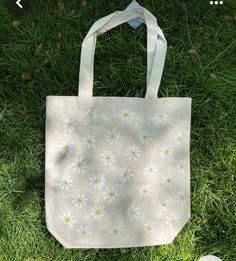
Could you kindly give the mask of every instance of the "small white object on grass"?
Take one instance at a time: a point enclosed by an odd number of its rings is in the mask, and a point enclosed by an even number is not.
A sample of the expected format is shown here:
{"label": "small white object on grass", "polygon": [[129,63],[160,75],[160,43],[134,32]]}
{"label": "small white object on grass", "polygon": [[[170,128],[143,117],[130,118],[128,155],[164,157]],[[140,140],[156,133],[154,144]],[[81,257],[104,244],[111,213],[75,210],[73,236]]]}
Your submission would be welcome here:
{"label": "small white object on grass", "polygon": [[223,261],[221,259],[213,255],[209,255],[201,257],[198,261]]}

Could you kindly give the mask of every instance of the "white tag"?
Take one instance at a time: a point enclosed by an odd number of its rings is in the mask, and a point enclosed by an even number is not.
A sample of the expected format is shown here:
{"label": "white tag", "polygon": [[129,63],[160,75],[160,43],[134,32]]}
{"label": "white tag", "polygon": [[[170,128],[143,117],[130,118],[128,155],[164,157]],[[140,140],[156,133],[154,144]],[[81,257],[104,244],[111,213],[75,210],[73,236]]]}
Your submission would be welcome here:
{"label": "white tag", "polygon": [[[136,19],[132,20],[129,20],[131,21],[127,22],[131,27],[135,29],[141,25],[139,24],[143,23],[138,20],[134,20]],[[137,2],[134,0],[127,6],[128,7],[124,10],[128,10],[137,8],[141,7],[138,2]]]}

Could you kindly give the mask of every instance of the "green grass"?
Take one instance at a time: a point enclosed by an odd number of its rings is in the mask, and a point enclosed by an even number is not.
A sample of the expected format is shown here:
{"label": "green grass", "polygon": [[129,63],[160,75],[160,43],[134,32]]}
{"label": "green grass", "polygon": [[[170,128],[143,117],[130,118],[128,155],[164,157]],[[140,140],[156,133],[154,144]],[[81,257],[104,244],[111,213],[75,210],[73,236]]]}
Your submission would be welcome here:
{"label": "green grass", "polygon": [[[64,260],[139,261],[164,260],[170,261],[195,260],[206,254],[214,254],[225,260],[236,261],[236,226],[235,141],[236,67],[236,1],[224,0],[224,6],[210,6],[208,0],[195,0],[181,1],[175,0],[139,1],[156,16],[168,42],[168,51],[159,97],[187,96],[193,98],[191,138],[191,186],[192,214],[191,219],[176,239],[173,244],[165,246],[108,250],[65,250],[46,229],[44,202],[44,154],[45,96],[50,95],[77,95],[79,61],[82,41],[90,27],[97,19],[117,10],[122,10],[129,4],[129,0],[114,1],[96,0],[87,1],[78,0],[64,1],[64,7],[56,1],[34,1],[27,6],[27,11],[23,13],[6,1],[0,3],[0,181],[0,261],[23,260],[31,261]],[[95,58],[95,96],[131,96],[144,97],[146,70],[146,29],[143,25],[135,31],[125,24],[99,37]]]}

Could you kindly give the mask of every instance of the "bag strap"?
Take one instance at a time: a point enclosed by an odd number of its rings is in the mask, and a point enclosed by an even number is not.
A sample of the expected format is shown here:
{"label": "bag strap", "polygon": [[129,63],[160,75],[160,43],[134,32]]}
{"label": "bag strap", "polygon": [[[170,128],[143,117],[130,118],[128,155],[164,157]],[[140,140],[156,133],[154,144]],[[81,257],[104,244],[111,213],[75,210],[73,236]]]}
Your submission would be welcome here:
{"label": "bag strap", "polygon": [[130,10],[119,11],[115,12],[96,21],[90,29],[85,38],[82,44],[80,65],[79,82],[79,97],[92,97],[93,89],[94,65],[94,59],[95,47],[97,39],[97,35],[101,34],[121,24],[137,18],[141,21],[146,23],[147,29],[147,86],[145,98],[157,98],[157,95],[159,87],[164,66],[165,58],[166,54],[167,44],[166,40],[162,31],[158,25],[156,19],[147,9],[141,7]]}

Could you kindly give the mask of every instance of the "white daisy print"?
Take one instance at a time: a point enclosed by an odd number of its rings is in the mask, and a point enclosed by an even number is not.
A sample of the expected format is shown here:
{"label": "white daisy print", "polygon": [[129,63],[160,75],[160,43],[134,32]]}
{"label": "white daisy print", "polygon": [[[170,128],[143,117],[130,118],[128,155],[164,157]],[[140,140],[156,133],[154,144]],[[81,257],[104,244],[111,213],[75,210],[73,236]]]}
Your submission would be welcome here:
{"label": "white daisy print", "polygon": [[92,209],[91,207],[90,215],[93,216],[94,219],[99,220],[104,217],[106,213],[105,208],[103,205],[95,205]]}
{"label": "white daisy print", "polygon": [[187,170],[187,161],[186,160],[183,160],[179,161],[179,162],[176,167],[176,170],[178,173],[185,174]]}
{"label": "white daisy print", "polygon": [[126,148],[125,156],[127,156],[129,160],[138,160],[136,159],[140,158],[141,150],[141,148],[137,146],[134,143],[133,145],[129,145],[127,149]]}
{"label": "white daisy print", "polygon": [[123,231],[123,226],[121,225],[113,225],[115,226],[111,226],[109,230],[109,233],[115,235],[116,235]]}
{"label": "white daisy print", "polygon": [[105,136],[107,143],[112,144],[110,145],[118,144],[118,143],[120,139],[120,133],[115,129],[110,130],[112,131],[107,131],[107,134]]}
{"label": "white daisy print", "polygon": [[65,132],[72,133],[75,129],[75,120],[74,120],[70,118],[65,118],[63,122],[63,128]]}
{"label": "white daisy print", "polygon": [[70,176],[64,175],[61,177],[57,179],[59,180],[58,185],[59,185],[61,189],[63,189],[67,190],[67,191],[73,187],[73,181]]}
{"label": "white daisy print", "polygon": [[73,168],[73,172],[77,174],[78,174],[82,173],[83,175],[88,167],[87,165],[87,161],[84,157],[80,157],[76,159],[75,159],[73,163],[72,164]]}
{"label": "white daisy print", "polygon": [[98,189],[102,188],[103,185],[105,185],[105,179],[104,175],[94,174],[89,178],[90,182],[89,185],[94,189]]}
{"label": "white daisy print", "polygon": [[140,197],[141,196],[145,198],[149,197],[152,191],[152,188],[148,185],[142,185],[139,190]]}
{"label": "white daisy print", "polygon": [[119,192],[117,188],[113,187],[107,187],[103,193],[105,199],[109,199],[108,200],[110,203],[116,201],[116,199],[119,194]]}
{"label": "white daisy print", "polygon": [[64,212],[59,216],[65,223],[66,224],[70,227],[72,227],[74,223],[76,223],[74,219],[74,217],[71,212],[70,210],[68,213]]}
{"label": "white daisy print", "polygon": [[162,181],[162,184],[166,187],[171,187],[172,185],[175,181],[176,180],[175,177],[168,175],[167,175],[163,177],[161,183]]}
{"label": "white daisy print", "polygon": [[151,177],[154,177],[157,173],[158,171],[158,167],[156,163],[152,162],[151,162],[147,164],[144,169],[144,175]]}
{"label": "white daisy print", "polygon": [[72,200],[72,204],[76,207],[82,208],[83,207],[87,205],[88,198],[83,194],[78,193],[74,195],[73,194]]}
{"label": "white daisy print", "polygon": [[86,225],[81,225],[76,231],[80,233],[84,236],[92,234],[92,232],[91,228]]}
{"label": "white daisy print", "polygon": [[161,148],[160,153],[161,156],[165,159],[167,159],[171,157],[173,153],[173,150],[171,146],[165,145],[165,146]]}
{"label": "white daisy print", "polygon": [[153,116],[154,121],[156,121],[158,123],[162,124],[168,121],[169,116],[167,114],[160,112],[162,113],[154,113]]}
{"label": "white daisy print", "polygon": [[62,153],[63,152],[64,155],[69,155],[73,153],[74,149],[74,144],[69,140],[65,140],[59,145],[59,149]]}
{"label": "white daisy print", "polygon": [[141,214],[140,208],[138,207],[137,207],[132,206],[128,208],[127,215],[130,220],[131,221],[138,220]]}
{"label": "white daisy print", "polygon": [[115,154],[114,156],[111,150],[105,150],[104,154],[103,152],[102,155],[102,161],[104,165],[112,165],[116,160]]}
{"label": "white daisy print", "polygon": [[121,120],[123,122],[128,122],[134,119],[134,113],[132,112],[128,109],[124,109],[121,114],[118,115],[118,116]]}
{"label": "white daisy print", "polygon": [[173,139],[173,143],[174,141],[177,146],[181,145],[185,138],[183,133],[181,132],[176,132],[178,133],[174,134]]}
{"label": "white daisy print", "polygon": [[131,181],[131,180],[134,175],[132,172],[132,170],[126,166],[125,166],[121,168],[120,169],[118,175],[118,180],[124,183],[129,182],[127,181]]}
{"label": "white daisy print", "polygon": [[149,222],[145,224],[144,227],[145,232],[149,234],[154,234],[156,232],[157,228],[154,223]]}
{"label": "white daisy print", "polygon": [[163,211],[165,211],[168,205],[168,200],[162,199],[163,200],[159,200],[159,208]]}
{"label": "white daisy print", "polygon": [[96,143],[96,139],[95,137],[90,135],[89,133],[87,136],[82,139],[82,144],[88,149],[94,148]]}
{"label": "white daisy print", "polygon": [[177,221],[179,220],[179,216],[176,215],[176,214],[172,214],[166,218],[166,223],[171,229],[175,224],[176,226]]}
{"label": "white daisy print", "polygon": [[182,205],[186,205],[187,204],[187,200],[186,193],[183,191],[179,191],[178,193],[177,191],[176,198],[178,203]]}
{"label": "white daisy print", "polygon": [[153,136],[151,132],[149,131],[143,131],[138,134],[138,138],[141,144],[149,144],[152,140],[152,136]]}
{"label": "white daisy print", "polygon": [[84,117],[87,122],[97,122],[98,120],[98,114],[96,110],[90,109],[88,111],[84,113]]}

